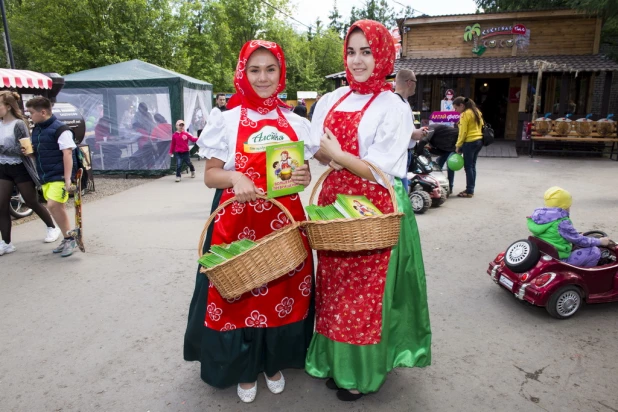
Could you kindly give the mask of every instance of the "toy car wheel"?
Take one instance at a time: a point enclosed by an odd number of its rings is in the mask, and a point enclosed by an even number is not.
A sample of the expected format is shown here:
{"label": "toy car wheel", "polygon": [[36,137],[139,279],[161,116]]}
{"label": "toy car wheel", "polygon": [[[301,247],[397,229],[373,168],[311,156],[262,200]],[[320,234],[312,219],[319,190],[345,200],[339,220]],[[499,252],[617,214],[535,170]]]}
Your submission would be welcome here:
{"label": "toy car wheel", "polygon": [[429,194],[423,191],[414,191],[409,194],[409,198],[415,214],[422,214],[426,212],[432,204],[432,200]]}
{"label": "toy car wheel", "polygon": [[444,189],[440,188],[441,197],[438,199],[432,199],[432,207],[438,207],[442,205],[446,202],[448,195],[446,191]]}
{"label": "toy car wheel", "polygon": [[572,285],[568,285],[555,292],[550,298],[547,304],[546,309],[552,317],[563,320],[572,317],[577,312],[582,305],[583,302],[581,290],[577,287]]}
{"label": "toy car wheel", "polygon": [[540,253],[536,244],[528,240],[518,240],[507,248],[504,257],[505,265],[512,271],[516,273],[523,273],[535,266],[540,257]]}

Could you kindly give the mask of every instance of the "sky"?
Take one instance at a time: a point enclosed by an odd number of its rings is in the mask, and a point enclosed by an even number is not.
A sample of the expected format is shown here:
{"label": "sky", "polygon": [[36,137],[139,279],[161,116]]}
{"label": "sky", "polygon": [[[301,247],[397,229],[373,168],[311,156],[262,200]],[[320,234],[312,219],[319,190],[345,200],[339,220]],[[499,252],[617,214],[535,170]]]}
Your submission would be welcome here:
{"label": "sky", "polygon": [[[404,8],[401,4],[417,9],[424,14],[433,15],[456,14],[474,13],[476,10],[476,3],[472,0],[437,0],[424,2],[407,0],[387,0],[392,7],[397,11]],[[291,0],[296,7],[292,17],[307,25],[312,25],[318,17],[326,24],[328,21],[328,15],[332,9],[334,0]],[[351,7],[363,2],[360,0],[337,0],[337,6],[340,14],[344,15],[344,20],[349,19],[349,14]],[[302,25],[297,29],[302,30]],[[418,17],[418,12],[414,14]]]}

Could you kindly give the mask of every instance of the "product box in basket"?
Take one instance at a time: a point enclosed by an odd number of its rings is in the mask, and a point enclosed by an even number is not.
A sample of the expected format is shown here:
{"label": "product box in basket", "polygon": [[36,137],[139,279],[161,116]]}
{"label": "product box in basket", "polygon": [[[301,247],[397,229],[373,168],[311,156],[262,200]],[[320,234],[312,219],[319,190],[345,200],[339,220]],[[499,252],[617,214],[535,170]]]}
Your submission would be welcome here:
{"label": "product box in basket", "polygon": [[382,215],[382,213],[366,196],[356,196],[339,194],[334,204],[337,210],[343,215],[348,218],[358,218]]}
{"label": "product box in basket", "polygon": [[304,164],[304,143],[300,141],[298,142],[290,142],[279,144],[267,145],[266,150],[267,190],[267,198],[273,198],[298,193],[304,190],[304,186],[295,184],[291,179],[292,172],[297,168]]}
{"label": "product box in basket", "polygon": [[244,239],[228,245],[227,244],[211,246],[210,252],[203,255],[198,261],[203,266],[210,268],[222,263],[229,259],[237,256],[256,245],[256,243],[248,239]]}

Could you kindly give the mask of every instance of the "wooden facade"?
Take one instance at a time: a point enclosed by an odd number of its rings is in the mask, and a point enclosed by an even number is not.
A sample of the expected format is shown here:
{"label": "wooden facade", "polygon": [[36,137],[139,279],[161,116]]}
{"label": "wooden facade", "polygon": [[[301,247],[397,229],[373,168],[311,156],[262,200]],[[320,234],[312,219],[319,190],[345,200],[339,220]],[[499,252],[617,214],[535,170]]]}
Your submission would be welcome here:
{"label": "wooden facade", "polygon": [[[446,90],[453,90],[455,94],[470,97],[484,110],[486,119],[496,128],[497,137],[512,140],[520,140],[524,121],[531,119],[537,75],[536,69],[521,70],[507,62],[496,68],[495,59],[522,59],[530,62],[564,56],[598,56],[602,23],[600,18],[572,10],[536,11],[410,18],[399,22],[403,30],[401,59],[396,66],[417,71],[417,94],[414,100],[414,109],[422,112],[422,118],[428,118],[431,112],[440,111]],[[540,103],[537,107],[537,114],[551,113],[554,118],[570,114],[575,120],[591,112],[595,76],[606,75],[611,79],[612,73],[570,67],[568,58],[562,58],[561,68],[544,75],[540,90]],[[436,59],[432,69],[417,70],[426,59]],[[474,27],[478,28],[465,38],[464,34]],[[596,113],[596,118],[608,113]]]}
{"label": "wooden facade", "polygon": [[[407,19],[404,24],[409,31],[403,37],[402,58],[425,58],[470,57],[472,43],[464,41],[463,36],[468,26],[478,23],[482,29],[497,27],[511,27],[522,24],[530,33],[530,43],[526,48],[514,47],[496,47],[488,50],[479,58],[517,56],[576,55],[594,54],[598,53],[600,35],[601,19],[570,10],[557,11],[508,13],[427,18]],[[513,37],[512,34],[494,36],[498,39],[502,37]]]}

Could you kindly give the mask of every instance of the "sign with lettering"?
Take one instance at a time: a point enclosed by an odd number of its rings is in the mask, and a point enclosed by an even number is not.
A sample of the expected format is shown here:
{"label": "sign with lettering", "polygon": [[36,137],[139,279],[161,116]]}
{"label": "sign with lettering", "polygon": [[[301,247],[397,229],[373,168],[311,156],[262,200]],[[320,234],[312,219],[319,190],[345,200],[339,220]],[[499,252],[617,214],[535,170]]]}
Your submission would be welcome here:
{"label": "sign with lettering", "polygon": [[266,151],[266,146],[272,144],[289,142],[291,138],[274,127],[270,126],[266,126],[250,136],[248,140],[244,144],[244,149],[246,153],[260,153]]}
{"label": "sign with lettering", "polygon": [[437,111],[436,112],[432,112],[430,116],[430,120],[434,123],[456,123],[459,121],[460,115],[457,111]]}

